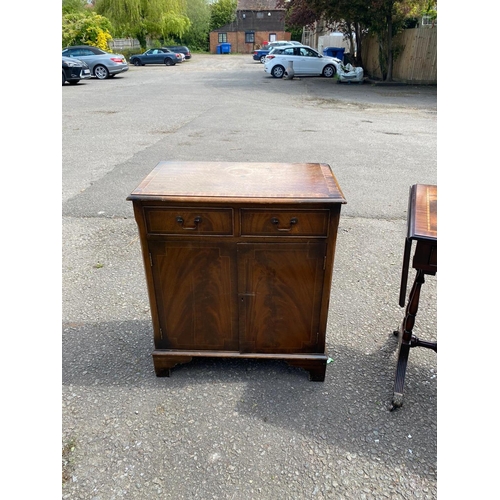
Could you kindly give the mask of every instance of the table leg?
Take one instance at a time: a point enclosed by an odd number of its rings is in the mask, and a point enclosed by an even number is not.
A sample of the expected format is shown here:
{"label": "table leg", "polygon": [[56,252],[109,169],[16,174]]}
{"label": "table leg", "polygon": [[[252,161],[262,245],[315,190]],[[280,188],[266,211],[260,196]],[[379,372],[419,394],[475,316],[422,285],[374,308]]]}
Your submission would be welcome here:
{"label": "table leg", "polygon": [[398,345],[399,351],[395,379],[393,401],[393,409],[402,406],[403,400],[403,395],[404,383],[409,353],[409,351],[412,346],[412,332],[414,325],[419,303],[421,286],[425,282],[423,270],[418,270],[410,294],[405,316],[400,331],[396,332],[399,337],[399,341]]}

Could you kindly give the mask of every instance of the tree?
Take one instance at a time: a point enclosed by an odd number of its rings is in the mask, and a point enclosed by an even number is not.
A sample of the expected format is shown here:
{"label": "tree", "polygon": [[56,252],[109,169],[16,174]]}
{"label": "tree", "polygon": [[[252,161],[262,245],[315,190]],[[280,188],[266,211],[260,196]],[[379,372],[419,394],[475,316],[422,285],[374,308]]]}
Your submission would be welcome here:
{"label": "tree", "polygon": [[427,0],[371,0],[371,4],[373,15],[369,28],[377,37],[379,44],[379,62],[384,81],[391,81],[394,61],[397,51],[393,44],[393,37],[404,29],[404,20],[413,17],[424,10],[428,2]]}
{"label": "tree", "polygon": [[93,11],[81,11],[71,12],[63,15],[62,20],[62,48],[72,45],[92,45],[100,48],[103,50],[109,50],[108,41],[112,39],[111,32],[112,27],[110,21],[106,18],[97,14]]}
{"label": "tree", "polygon": [[131,36],[138,39],[142,48],[147,49],[147,37],[166,38],[170,36],[176,36],[180,37],[189,29],[190,21],[186,14],[186,0],[97,0],[95,8],[97,12],[109,18],[113,25],[118,36]]}
{"label": "tree", "polygon": [[86,4],[85,0],[62,0],[62,11],[63,15],[78,12],[84,12]]}
{"label": "tree", "polygon": [[210,27],[209,31],[212,31],[232,22],[236,19],[237,0],[218,0],[210,5],[211,18],[210,23]]}
{"label": "tree", "polygon": [[207,0],[187,0],[187,15],[190,21],[190,27],[180,40],[192,49],[199,50],[208,50],[208,39],[210,28],[210,22],[211,16],[209,4]]}
{"label": "tree", "polygon": [[393,46],[393,36],[403,29],[405,19],[411,17],[425,9],[429,5],[429,0],[279,0],[280,5],[286,9],[288,22],[295,25],[310,26],[316,21],[322,20],[331,25],[335,25],[339,29],[351,40],[351,45],[356,42],[356,63],[362,66],[361,49],[363,36],[367,33],[372,33],[376,36],[379,43],[379,61],[384,81],[392,80],[393,61],[397,52]]}
{"label": "tree", "polygon": [[322,21],[329,29],[342,32],[349,41],[351,48],[351,53],[356,53],[356,63],[362,67],[361,50],[361,44],[363,36],[366,32],[364,20],[366,16],[366,6],[367,0],[279,0],[279,5],[286,9],[286,19],[287,25],[295,27],[313,27],[316,21]]}

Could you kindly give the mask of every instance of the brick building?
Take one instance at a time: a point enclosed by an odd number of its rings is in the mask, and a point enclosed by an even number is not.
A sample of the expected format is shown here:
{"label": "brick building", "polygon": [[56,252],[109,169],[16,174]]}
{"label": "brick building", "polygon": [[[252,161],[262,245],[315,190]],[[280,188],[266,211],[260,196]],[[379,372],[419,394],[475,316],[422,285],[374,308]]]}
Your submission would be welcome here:
{"label": "brick building", "polygon": [[260,48],[265,42],[269,42],[277,40],[290,40],[292,34],[285,32],[285,10],[276,6],[276,0],[238,0],[236,18],[233,22],[226,25],[210,33],[210,53],[217,53],[217,46],[224,43],[231,43],[231,52],[236,53],[244,53],[251,54],[256,48]]}

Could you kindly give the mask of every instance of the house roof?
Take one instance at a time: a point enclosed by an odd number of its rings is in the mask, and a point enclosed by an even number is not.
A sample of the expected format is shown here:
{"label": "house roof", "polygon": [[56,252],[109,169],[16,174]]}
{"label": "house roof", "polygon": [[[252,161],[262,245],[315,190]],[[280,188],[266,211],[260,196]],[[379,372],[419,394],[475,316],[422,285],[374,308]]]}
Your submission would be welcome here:
{"label": "house roof", "polygon": [[277,7],[277,0],[238,0],[237,5],[237,10],[242,11],[244,10],[249,11],[278,10],[284,10],[283,8]]}

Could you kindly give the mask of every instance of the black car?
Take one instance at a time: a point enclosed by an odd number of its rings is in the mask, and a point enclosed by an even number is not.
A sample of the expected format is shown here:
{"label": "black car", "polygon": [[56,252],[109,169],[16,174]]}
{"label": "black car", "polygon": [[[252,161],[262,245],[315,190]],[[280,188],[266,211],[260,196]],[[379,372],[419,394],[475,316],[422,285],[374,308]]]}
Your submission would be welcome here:
{"label": "black car", "polygon": [[66,82],[72,85],[76,84],[82,79],[91,79],[91,74],[89,66],[84,62],[80,60],[73,58],[62,56],[62,86]]}
{"label": "black car", "polygon": [[178,52],[184,54],[186,60],[187,60],[191,58],[191,53],[188,47],[184,46],[177,45],[175,46],[169,46],[163,47],[170,50],[174,52]]}
{"label": "black car", "polygon": [[177,59],[176,54],[168,49],[162,48],[156,48],[154,49],[150,49],[142,54],[138,54],[130,56],[130,63],[136,66],[143,66],[147,64],[164,64],[168,66],[174,65],[177,63]]}

